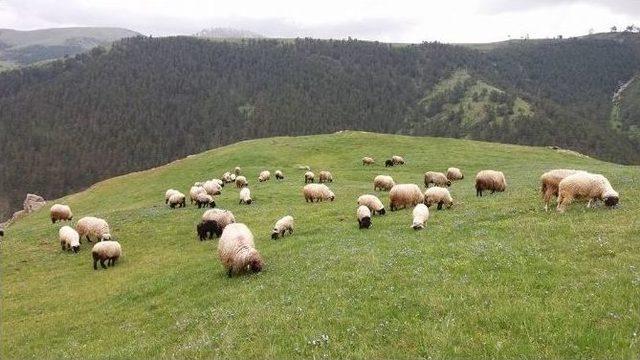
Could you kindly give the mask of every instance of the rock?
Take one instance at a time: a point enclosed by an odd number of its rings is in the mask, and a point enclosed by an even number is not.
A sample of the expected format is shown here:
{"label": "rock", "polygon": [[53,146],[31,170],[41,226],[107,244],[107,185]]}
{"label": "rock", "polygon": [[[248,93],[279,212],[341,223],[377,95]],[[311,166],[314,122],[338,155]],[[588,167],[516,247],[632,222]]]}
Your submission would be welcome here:
{"label": "rock", "polygon": [[34,194],[27,194],[27,195],[23,203],[23,209],[26,213],[30,213],[38,210],[44,206],[45,202],[44,198],[38,195]]}

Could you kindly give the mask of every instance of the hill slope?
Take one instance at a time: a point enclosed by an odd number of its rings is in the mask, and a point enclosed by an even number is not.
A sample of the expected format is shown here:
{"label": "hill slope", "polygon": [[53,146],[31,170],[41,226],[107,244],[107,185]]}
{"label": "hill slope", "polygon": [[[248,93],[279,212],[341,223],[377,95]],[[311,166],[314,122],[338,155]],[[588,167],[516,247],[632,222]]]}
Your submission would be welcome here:
{"label": "hill slope", "polygon": [[[636,358],[640,353],[636,335],[640,321],[640,244],[637,240],[637,220],[640,214],[639,168],[616,165],[546,149],[437,138],[424,138],[345,132],[340,134],[248,141],[199,154],[156,169],[111,179],[59,200],[72,206],[76,219],[89,214],[106,218],[124,249],[124,256],[112,269],[94,271],[86,242],[78,255],[61,252],[56,236],[60,224],[52,225],[45,210],[11,225],[2,243],[1,283],[3,307],[1,349],[4,358],[140,358],[163,357],[188,358],[430,358]],[[228,279],[216,257],[216,241],[198,242],[194,229],[203,211],[192,206],[172,211],[163,204],[164,191],[172,186],[186,192],[194,181],[217,176],[239,164],[248,177],[255,202],[252,206],[237,205],[237,189],[226,186],[218,200],[219,207],[230,209],[251,228],[267,265],[264,273]],[[356,196],[371,192],[371,178],[380,173],[389,173],[399,182],[421,182],[424,170],[441,170],[458,165],[467,177],[451,186],[457,204],[452,209],[432,212],[425,231],[410,230],[411,210],[402,210],[374,218],[371,230],[359,232],[355,218]],[[580,168],[605,174],[622,196],[620,209],[586,209],[583,204],[574,204],[566,214],[544,213],[538,192],[538,176],[544,171],[555,167]],[[296,164],[309,164],[314,170],[329,169],[334,175],[335,202],[306,204],[301,196],[302,174]],[[506,192],[476,199],[472,175],[484,167],[504,170],[509,186]],[[286,214],[294,215],[297,226],[294,235],[275,241],[268,239],[274,220]],[[255,182],[260,169],[283,169],[286,181]],[[384,169],[381,161],[392,154],[404,154],[408,165]],[[378,164],[364,168],[359,161],[363,155],[374,155]],[[378,194],[387,205],[387,193]]]}

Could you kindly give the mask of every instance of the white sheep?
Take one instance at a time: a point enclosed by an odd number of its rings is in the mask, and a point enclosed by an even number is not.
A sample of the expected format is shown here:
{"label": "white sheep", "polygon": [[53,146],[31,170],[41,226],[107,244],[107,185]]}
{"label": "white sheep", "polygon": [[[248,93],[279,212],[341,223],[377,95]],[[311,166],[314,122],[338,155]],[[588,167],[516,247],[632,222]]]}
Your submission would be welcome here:
{"label": "white sheep", "polygon": [[260,272],[264,266],[263,261],[259,253],[255,247],[253,234],[245,224],[239,223],[234,223],[226,226],[218,242],[218,255],[220,260],[227,271],[229,277],[248,270],[255,272]]}
{"label": "white sheep", "polygon": [[54,204],[50,209],[50,217],[53,224],[57,221],[61,221],[66,220],[64,221],[72,220],[73,214],[69,206],[60,204]]}
{"label": "white sheep", "polygon": [[447,186],[447,187],[451,185],[451,182],[444,173],[438,172],[429,171],[424,174],[424,181],[425,187],[429,187],[430,184],[435,184],[433,185],[443,187]]}
{"label": "white sheep", "polygon": [[362,160],[362,165],[371,165],[375,163],[375,160],[373,158],[369,157],[363,157]]}
{"label": "white sheep", "polygon": [[453,200],[448,189],[443,187],[436,186],[428,188],[425,192],[425,200],[424,202],[427,207],[429,207],[434,204],[437,204],[437,209],[441,210],[444,204],[449,208],[453,205]]}
{"label": "white sheep", "polygon": [[232,212],[227,210],[221,209],[211,209],[206,211],[202,216],[202,221],[215,221],[220,227],[222,231],[228,224],[235,223],[235,218]]}
{"label": "white sheep", "polygon": [[235,180],[235,184],[237,188],[240,188],[248,186],[248,182],[245,176],[237,176]]}
{"label": "white sheep", "polygon": [[241,174],[241,168],[237,166],[234,169],[234,173],[237,177],[238,176]]}
{"label": "white sheep", "polygon": [[389,193],[390,203],[389,207],[391,211],[394,211],[401,207],[413,207],[418,204],[424,202],[424,196],[418,185],[414,184],[397,184],[391,189]]}
{"label": "white sheep", "polygon": [[568,176],[561,180],[559,184],[557,211],[564,212],[573,199],[589,199],[587,207],[591,207],[592,203],[600,200],[604,201],[605,205],[609,207],[617,206],[619,199],[619,194],[612,187],[607,178],[602,175],[583,172],[579,172]]}
{"label": "white sheep", "polygon": [[267,181],[270,179],[271,175],[270,171],[266,170],[265,170],[261,172],[260,173],[258,177],[258,181],[261,182]]}
{"label": "white sheep", "polygon": [[359,229],[367,228],[368,229],[371,225],[371,213],[370,209],[366,206],[364,205],[360,205],[357,209],[356,213],[358,222],[359,224]]}
{"label": "white sheep", "polygon": [[231,172],[225,172],[222,176],[222,180],[226,183],[230,183],[234,181],[234,178],[232,181],[232,176]]}
{"label": "white sheep", "polygon": [[[197,186],[195,185],[191,187],[189,192],[190,196],[190,203],[192,204],[197,201],[198,195],[201,194],[207,194],[206,190],[201,186]],[[178,193],[180,192],[175,192]]]}
{"label": "white sheep", "polygon": [[201,193],[197,194],[195,202],[198,207],[199,208],[208,206],[212,208],[215,208],[216,204],[212,196],[208,194],[204,193]]}
{"label": "white sheep", "polygon": [[447,179],[452,180],[450,181],[460,180],[464,179],[464,176],[460,169],[455,167],[448,167],[446,175]]}
{"label": "white sheep", "polygon": [[403,157],[397,155],[393,155],[391,159],[394,165],[404,165],[405,163],[405,161]]}
{"label": "white sheep", "polygon": [[314,200],[317,202],[327,200],[334,201],[335,197],[334,193],[324,184],[308,184],[303,187],[303,193],[306,202],[314,202]]}
{"label": "white sheep", "polygon": [[374,216],[376,213],[380,215],[385,215],[386,211],[383,204],[377,196],[369,194],[364,194],[359,197],[356,204],[366,206],[373,212]]}
{"label": "white sheep", "polygon": [[204,182],[202,186],[205,189],[206,193],[212,196],[219,195],[221,194],[222,187],[218,181],[216,181],[217,179],[213,180],[209,180]]}
{"label": "white sheep", "polygon": [[310,171],[306,171],[304,175],[304,179],[305,183],[313,183],[314,181],[315,175],[314,173]]}
{"label": "white sheep", "polygon": [[271,235],[272,239],[278,239],[279,236],[283,238],[287,230],[291,235],[294,230],[294,219],[292,216],[288,215],[280,219],[276,222]]}
{"label": "white sheep", "polygon": [[483,170],[478,172],[475,179],[476,196],[482,196],[482,192],[485,190],[490,190],[492,194],[495,192],[501,192],[505,191],[507,185],[505,176],[501,171],[487,170]]}
{"label": "white sheep", "polygon": [[76,230],[79,234],[80,240],[84,237],[91,243],[91,237],[95,237],[97,241],[111,240],[111,234],[109,226],[107,222],[103,219],[95,217],[89,216],[88,217],[84,217],[79,220],[76,225]]}
{"label": "white sheep", "polygon": [[245,187],[241,189],[239,193],[239,204],[243,204],[250,205],[252,202],[251,195],[250,191],[248,187]]}
{"label": "white sheep", "polygon": [[225,186],[225,182],[221,179],[220,179],[215,178],[211,180],[213,181],[217,183],[218,183],[218,186],[219,184],[221,188]]}
{"label": "white sheep", "polygon": [[186,207],[186,196],[179,192],[174,194],[169,198],[169,204],[170,208],[181,207]]}
{"label": "white sheep", "polygon": [[415,230],[424,229],[425,224],[429,217],[429,210],[426,205],[421,203],[422,204],[417,204],[414,208],[412,212],[413,218],[412,228]]}
{"label": "white sheep", "polygon": [[584,172],[584,171],[568,169],[555,169],[550,171],[546,172],[540,177],[541,185],[541,191],[545,205],[544,207],[545,211],[548,211],[548,206],[550,202],[552,197],[558,197],[559,184],[563,179],[570,175],[580,172]]}
{"label": "white sheep", "polygon": [[[122,248],[119,242],[115,241],[102,241],[95,244],[92,250],[93,264],[94,270],[97,270],[97,264],[99,260],[101,266],[105,269],[109,266],[113,266],[118,259],[122,256]],[[108,263],[105,266],[105,260]]]}
{"label": "white sheep", "polygon": [[280,170],[276,170],[275,173],[275,178],[278,180],[283,180],[284,178],[283,172]]}
{"label": "white sheep", "polygon": [[331,173],[328,171],[324,171],[324,170],[319,172],[319,183],[330,182],[334,181],[333,180],[333,177]]}
{"label": "white sheep", "polygon": [[[174,189],[170,189],[165,192],[165,204],[168,204],[170,196],[174,194],[180,193],[180,191]],[[193,185],[196,186],[201,186],[199,185]]]}
{"label": "white sheep", "polygon": [[59,238],[61,246],[63,251],[67,250],[71,250],[75,253],[79,252],[80,246],[80,237],[77,231],[71,227],[65,225],[59,229]]}
{"label": "white sheep", "polygon": [[395,182],[391,176],[385,175],[379,175],[374,178],[374,190],[390,191],[392,187],[396,185]]}

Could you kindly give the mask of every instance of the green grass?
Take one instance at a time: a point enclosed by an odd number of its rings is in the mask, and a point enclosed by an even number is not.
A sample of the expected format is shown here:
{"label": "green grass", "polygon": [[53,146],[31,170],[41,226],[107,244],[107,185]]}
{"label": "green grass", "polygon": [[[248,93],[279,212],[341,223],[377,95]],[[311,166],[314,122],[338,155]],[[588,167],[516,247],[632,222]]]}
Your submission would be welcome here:
{"label": "green grass", "polygon": [[[84,242],[80,254],[62,253],[56,236],[60,224],[52,225],[45,209],[9,227],[2,243],[2,359],[12,358],[331,358],[639,358],[640,315],[639,168],[618,165],[537,148],[437,138],[382,135],[348,131],[330,135],[273,138],[244,142],[196,155],[159,168],[115,178],[59,200],[72,206],[76,219],[90,214],[107,219],[125,254],[113,269],[93,271],[89,246]],[[194,229],[203,211],[193,206],[172,211],[163,204],[165,189],[172,187],[186,191],[194,181],[220,176],[238,164],[248,176],[255,204],[248,206],[237,205],[237,188],[225,187],[217,205],[230,210],[251,228],[267,266],[261,274],[228,278],[217,258],[215,241],[198,242]],[[390,174],[399,182],[419,183],[425,170],[444,170],[449,166],[459,166],[467,177],[450,188],[457,204],[451,210],[433,211],[424,231],[411,230],[411,210],[402,210],[374,218],[371,230],[358,230],[355,214],[357,195],[373,192],[371,181],[376,174]],[[538,191],[538,178],[543,171],[560,167],[579,168],[605,174],[622,196],[619,209],[588,208],[577,202],[564,214],[543,211]],[[333,171],[336,202],[306,204],[302,197],[303,175],[297,164],[309,164],[314,170],[327,169]],[[506,192],[476,199],[472,181],[476,171],[487,168],[503,170],[509,184]],[[269,240],[271,225],[286,213],[296,217],[296,233],[277,241]],[[256,183],[259,169],[283,169],[287,180]],[[383,161],[393,154],[405,155],[406,166],[384,169]],[[376,157],[376,165],[364,168],[359,161],[365,154]],[[387,205],[387,193],[377,193]]]}

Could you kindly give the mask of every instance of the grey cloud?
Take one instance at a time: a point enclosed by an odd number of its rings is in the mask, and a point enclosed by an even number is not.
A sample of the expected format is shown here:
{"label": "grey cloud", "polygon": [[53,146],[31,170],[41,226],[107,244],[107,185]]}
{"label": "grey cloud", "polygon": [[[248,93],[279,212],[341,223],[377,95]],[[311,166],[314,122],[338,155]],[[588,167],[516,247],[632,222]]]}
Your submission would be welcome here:
{"label": "grey cloud", "polygon": [[640,0],[519,0],[491,0],[484,2],[482,8],[487,13],[496,14],[513,11],[524,11],[567,4],[579,4],[594,5],[608,8],[615,13],[633,15],[640,15]]}

